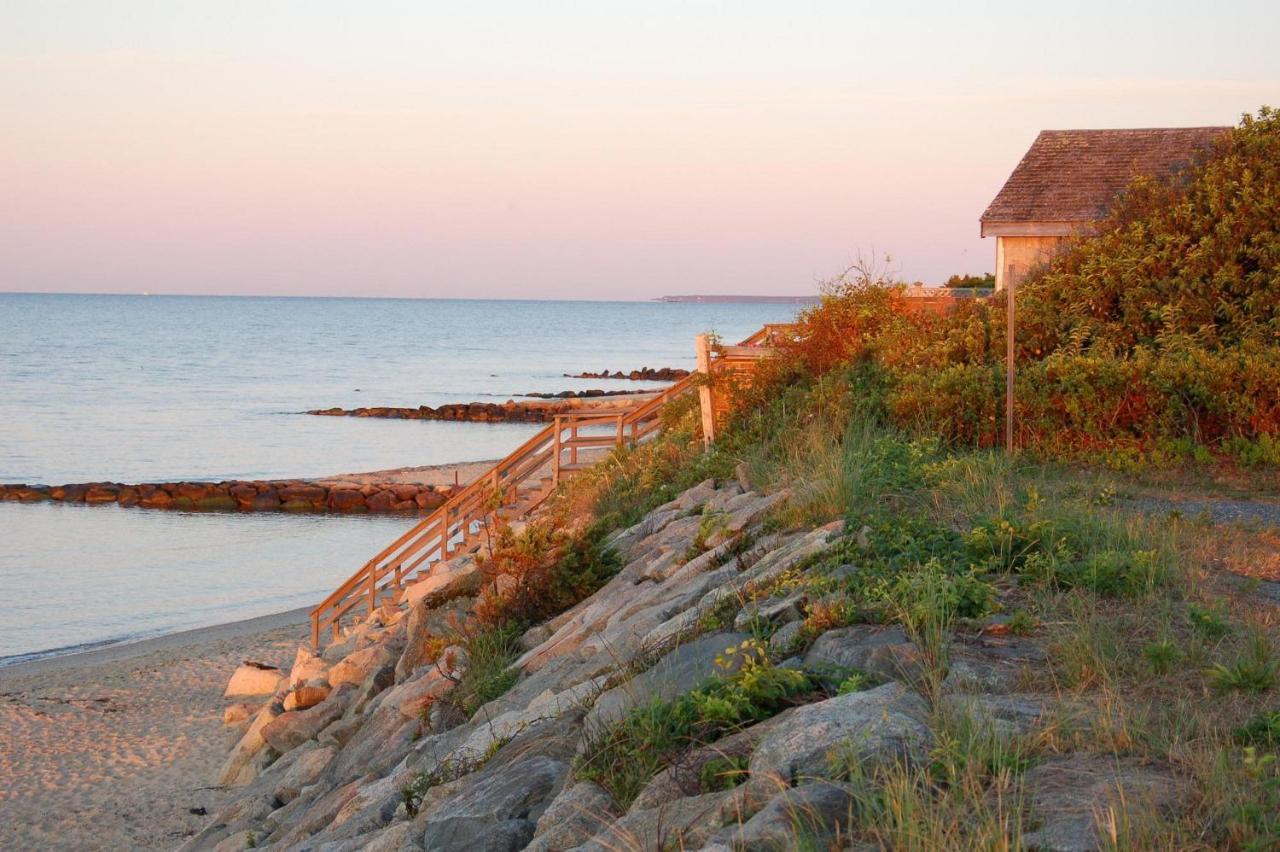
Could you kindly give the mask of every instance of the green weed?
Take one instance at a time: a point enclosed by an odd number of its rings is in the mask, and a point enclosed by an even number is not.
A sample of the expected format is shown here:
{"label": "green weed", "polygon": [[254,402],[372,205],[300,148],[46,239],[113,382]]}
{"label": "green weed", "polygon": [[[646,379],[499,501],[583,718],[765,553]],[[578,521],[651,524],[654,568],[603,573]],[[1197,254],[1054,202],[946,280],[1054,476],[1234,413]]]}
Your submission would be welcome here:
{"label": "green weed", "polygon": [[1257,633],[1250,642],[1247,657],[1230,665],[1216,664],[1205,673],[1211,686],[1218,691],[1236,690],[1246,692],[1261,693],[1272,689],[1280,678],[1280,663],[1272,658],[1271,648],[1265,637]]}

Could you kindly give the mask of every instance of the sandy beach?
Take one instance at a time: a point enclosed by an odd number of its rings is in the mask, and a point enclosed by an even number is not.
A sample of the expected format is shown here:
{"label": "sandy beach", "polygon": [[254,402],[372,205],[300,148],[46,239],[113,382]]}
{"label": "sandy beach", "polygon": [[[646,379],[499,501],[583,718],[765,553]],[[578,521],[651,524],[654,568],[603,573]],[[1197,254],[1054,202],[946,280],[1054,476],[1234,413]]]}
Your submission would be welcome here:
{"label": "sandy beach", "polygon": [[[222,723],[224,687],[237,665],[248,659],[288,667],[299,644],[308,641],[308,608],[0,668],[0,849],[172,849],[197,830],[217,811],[229,794],[211,783],[225,756],[230,737]],[[325,477],[330,480],[391,481],[433,484],[468,483],[493,462],[414,467]]]}
{"label": "sandy beach", "polygon": [[246,658],[288,667],[298,645],[306,640],[307,609],[303,609],[67,656],[0,667],[0,849],[171,849],[204,826],[207,817],[192,810],[214,813],[227,797],[227,791],[210,785],[226,751],[222,692],[234,668]]}
{"label": "sandy beach", "polygon": [[392,469],[318,477],[313,481],[321,483],[346,482],[367,483],[404,483],[420,485],[440,485],[467,484],[494,465],[497,459],[483,461],[409,467],[400,467]]}

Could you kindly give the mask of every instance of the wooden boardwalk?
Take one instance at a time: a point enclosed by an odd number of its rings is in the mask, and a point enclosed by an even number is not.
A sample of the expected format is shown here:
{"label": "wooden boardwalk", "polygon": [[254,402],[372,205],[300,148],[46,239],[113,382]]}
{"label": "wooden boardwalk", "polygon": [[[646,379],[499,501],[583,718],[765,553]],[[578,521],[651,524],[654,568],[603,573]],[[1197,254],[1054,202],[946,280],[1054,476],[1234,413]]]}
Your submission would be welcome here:
{"label": "wooden boardwalk", "polygon": [[495,520],[516,520],[526,517],[544,501],[562,480],[594,464],[601,452],[641,442],[661,429],[661,411],[672,401],[698,389],[702,397],[704,430],[709,442],[714,435],[716,416],[725,404],[711,395],[715,376],[731,374],[738,383],[760,358],[771,354],[769,343],[792,326],[772,323],[735,346],[714,346],[705,334],[698,339],[699,369],[646,401],[555,416],[555,420],[370,559],[311,612],[311,645],[318,648],[325,630],[338,638],[343,617],[361,608],[371,613],[385,600],[399,601],[406,585],[436,563],[480,551],[488,525]]}

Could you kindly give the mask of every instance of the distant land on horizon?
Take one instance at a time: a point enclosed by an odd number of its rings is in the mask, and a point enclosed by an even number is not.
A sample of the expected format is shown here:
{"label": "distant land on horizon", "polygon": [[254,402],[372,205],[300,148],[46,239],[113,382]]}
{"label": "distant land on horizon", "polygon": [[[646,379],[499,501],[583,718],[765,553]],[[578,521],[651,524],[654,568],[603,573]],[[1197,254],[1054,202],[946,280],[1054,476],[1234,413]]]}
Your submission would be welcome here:
{"label": "distant land on horizon", "polygon": [[805,296],[798,295],[790,296],[727,295],[709,295],[668,295],[657,297],[654,301],[674,303],[726,303],[730,302],[745,303],[811,304],[819,302],[819,295]]}

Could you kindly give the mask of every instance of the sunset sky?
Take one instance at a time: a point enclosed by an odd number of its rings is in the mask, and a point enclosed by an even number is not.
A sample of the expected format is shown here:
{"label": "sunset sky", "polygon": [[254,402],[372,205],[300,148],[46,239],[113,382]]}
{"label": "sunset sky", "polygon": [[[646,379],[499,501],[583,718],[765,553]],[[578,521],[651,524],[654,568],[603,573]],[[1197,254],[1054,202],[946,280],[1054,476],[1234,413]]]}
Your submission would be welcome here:
{"label": "sunset sky", "polygon": [[995,246],[978,238],[978,217],[1040,128],[1231,124],[1263,103],[1280,105],[1280,2],[1122,2],[939,4],[832,2],[242,2],[7,0],[0,14],[0,291],[32,291],[643,299],[667,293],[807,293],[862,252],[889,253],[903,276],[936,284],[952,273],[990,271]]}

